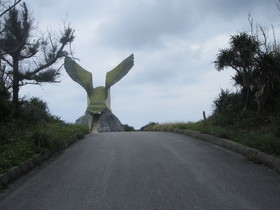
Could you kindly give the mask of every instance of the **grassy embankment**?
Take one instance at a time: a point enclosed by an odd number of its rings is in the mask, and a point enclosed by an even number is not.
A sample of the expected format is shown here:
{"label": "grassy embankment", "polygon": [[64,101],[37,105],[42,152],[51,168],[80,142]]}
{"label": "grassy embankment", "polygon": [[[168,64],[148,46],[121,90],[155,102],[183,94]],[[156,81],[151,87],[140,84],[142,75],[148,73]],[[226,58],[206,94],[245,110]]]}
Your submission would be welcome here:
{"label": "grassy embankment", "polygon": [[[259,150],[265,153],[278,157],[280,157],[280,119],[271,118],[260,115],[249,115],[245,116],[245,115],[241,118],[239,115],[238,119],[217,119],[217,117],[211,117],[205,121],[182,123],[184,122],[172,123],[165,123],[161,124],[151,123],[143,129],[149,131],[155,131],[159,130],[170,131],[175,128],[180,129],[186,129],[208,134],[223,138],[245,145]],[[224,122],[227,120],[232,123],[224,123],[227,124],[223,126],[221,122]]]}
{"label": "grassy embankment", "polygon": [[58,120],[54,120],[51,122],[47,122],[35,124],[27,124],[21,123],[17,121],[11,122],[5,125],[0,125],[0,136],[1,140],[0,149],[0,174],[4,173],[13,167],[21,164],[25,161],[31,158],[38,153],[45,152],[56,147],[60,144],[66,139],[70,137],[75,135],[76,137],[81,138],[88,132],[88,128],[84,126],[69,124],[64,123]]}

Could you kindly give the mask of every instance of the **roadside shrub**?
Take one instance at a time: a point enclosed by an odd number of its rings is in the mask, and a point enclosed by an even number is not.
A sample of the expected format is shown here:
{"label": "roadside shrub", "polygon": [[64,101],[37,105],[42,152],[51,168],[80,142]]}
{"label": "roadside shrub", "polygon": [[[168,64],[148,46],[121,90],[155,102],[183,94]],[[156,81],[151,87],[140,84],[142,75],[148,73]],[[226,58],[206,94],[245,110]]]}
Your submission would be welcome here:
{"label": "roadside shrub", "polygon": [[46,121],[51,118],[47,104],[47,103],[39,99],[39,98],[34,97],[29,100],[24,102],[22,109],[23,118],[29,122],[34,123],[36,123],[42,121]]}
{"label": "roadside shrub", "polygon": [[17,124],[18,123],[12,120],[6,123],[0,123],[0,145],[3,144],[5,144],[9,142],[12,143],[16,141],[20,135],[19,134],[19,129]]}
{"label": "roadside shrub", "polygon": [[213,104],[214,109],[214,113],[228,113],[232,112],[236,113],[241,111],[243,107],[244,106],[240,105],[241,98],[242,96],[237,92],[238,93],[233,93],[228,90],[225,90],[221,89],[221,91],[219,95],[214,101],[214,106]]}
{"label": "roadside shrub", "polygon": [[127,124],[124,125],[124,130],[128,132],[131,131],[135,131],[135,130],[133,126],[130,126]]}
{"label": "roadside shrub", "polygon": [[3,144],[4,144],[8,142],[9,134],[7,128],[7,126],[3,124],[0,124],[0,145]]}
{"label": "roadside shrub", "polygon": [[29,135],[27,138],[33,145],[40,147],[49,148],[51,147],[52,135],[51,136],[50,132],[41,130],[36,130],[30,134]]}
{"label": "roadside shrub", "polygon": [[212,122],[216,125],[222,126],[226,126],[231,125],[239,118],[242,113],[243,108],[243,104],[239,102],[242,101],[242,96],[238,92],[234,93],[231,92],[227,90],[222,89],[221,92],[218,97],[214,100],[213,107],[214,111],[212,116],[210,117]]}

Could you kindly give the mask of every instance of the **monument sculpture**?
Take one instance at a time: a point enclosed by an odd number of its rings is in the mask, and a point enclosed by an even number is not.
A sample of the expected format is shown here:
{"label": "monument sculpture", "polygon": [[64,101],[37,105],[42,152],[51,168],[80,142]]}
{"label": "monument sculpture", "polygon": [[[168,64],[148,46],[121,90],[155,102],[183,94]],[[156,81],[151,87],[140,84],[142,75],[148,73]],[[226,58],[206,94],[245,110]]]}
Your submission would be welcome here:
{"label": "monument sculpture", "polygon": [[87,108],[84,115],[78,119],[77,119],[76,123],[81,124],[86,124],[89,128],[91,132],[100,132],[123,131],[124,127],[116,116],[112,113],[110,97],[110,88],[116,83],[124,77],[134,65],[134,58],[133,54],[124,60],[118,65],[113,69],[106,74],[106,79],[105,86],[93,87],[92,78],[92,73],[86,70],[69,57],[65,57],[64,66],[66,71],[72,80],[73,80],[82,86],[85,90],[87,94],[88,104]]}

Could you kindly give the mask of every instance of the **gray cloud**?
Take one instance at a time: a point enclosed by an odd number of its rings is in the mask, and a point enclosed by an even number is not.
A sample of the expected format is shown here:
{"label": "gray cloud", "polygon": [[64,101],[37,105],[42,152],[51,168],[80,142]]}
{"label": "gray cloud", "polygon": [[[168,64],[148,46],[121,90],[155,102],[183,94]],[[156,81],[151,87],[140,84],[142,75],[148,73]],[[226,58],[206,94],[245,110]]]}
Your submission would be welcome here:
{"label": "gray cloud", "polygon": [[166,0],[162,1],[132,1],[124,5],[120,5],[115,9],[113,14],[110,14],[110,18],[100,27],[99,33],[100,40],[102,44],[107,44],[117,47],[139,49],[161,48],[162,44],[161,39],[166,36],[188,37],[192,38],[196,36],[198,30],[202,28],[205,37],[205,31],[215,33],[221,31],[223,27],[227,26],[227,28],[234,27],[234,20],[240,21],[241,17],[246,24],[248,14],[253,12],[253,17],[262,8],[262,13],[269,14],[275,5],[273,0],[269,2],[260,0],[245,0],[233,1],[229,0],[199,1],[189,1],[175,0],[171,2]]}
{"label": "gray cloud", "polygon": [[179,5],[177,0],[170,4],[165,1],[153,1],[151,4],[150,1],[135,1],[121,8],[112,15],[109,21],[104,24],[100,29],[100,33],[104,36],[101,37],[104,43],[108,42],[110,44],[116,45],[116,47],[129,47],[140,50],[144,48],[150,49],[154,47],[160,47],[161,43],[161,38],[167,35],[173,35],[184,34],[190,28],[194,27],[196,25],[192,20],[193,17],[192,12],[186,4],[182,5]]}

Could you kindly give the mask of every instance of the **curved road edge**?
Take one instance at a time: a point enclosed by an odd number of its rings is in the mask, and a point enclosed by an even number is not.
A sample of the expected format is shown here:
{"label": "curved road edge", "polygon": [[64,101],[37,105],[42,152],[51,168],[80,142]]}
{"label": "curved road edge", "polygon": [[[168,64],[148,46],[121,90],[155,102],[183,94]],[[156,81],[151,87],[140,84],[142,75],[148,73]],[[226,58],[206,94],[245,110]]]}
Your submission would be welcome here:
{"label": "curved road edge", "polygon": [[224,148],[233,152],[240,154],[244,156],[250,160],[258,164],[262,164],[266,166],[276,170],[279,174],[280,172],[280,159],[276,157],[269,155],[258,150],[250,147],[245,146],[241,144],[231,141],[227,139],[217,137],[209,134],[205,134],[195,131],[184,129],[179,129],[175,128],[167,131],[163,129],[158,130],[156,131],[161,131],[177,133],[186,135],[205,141]]}

